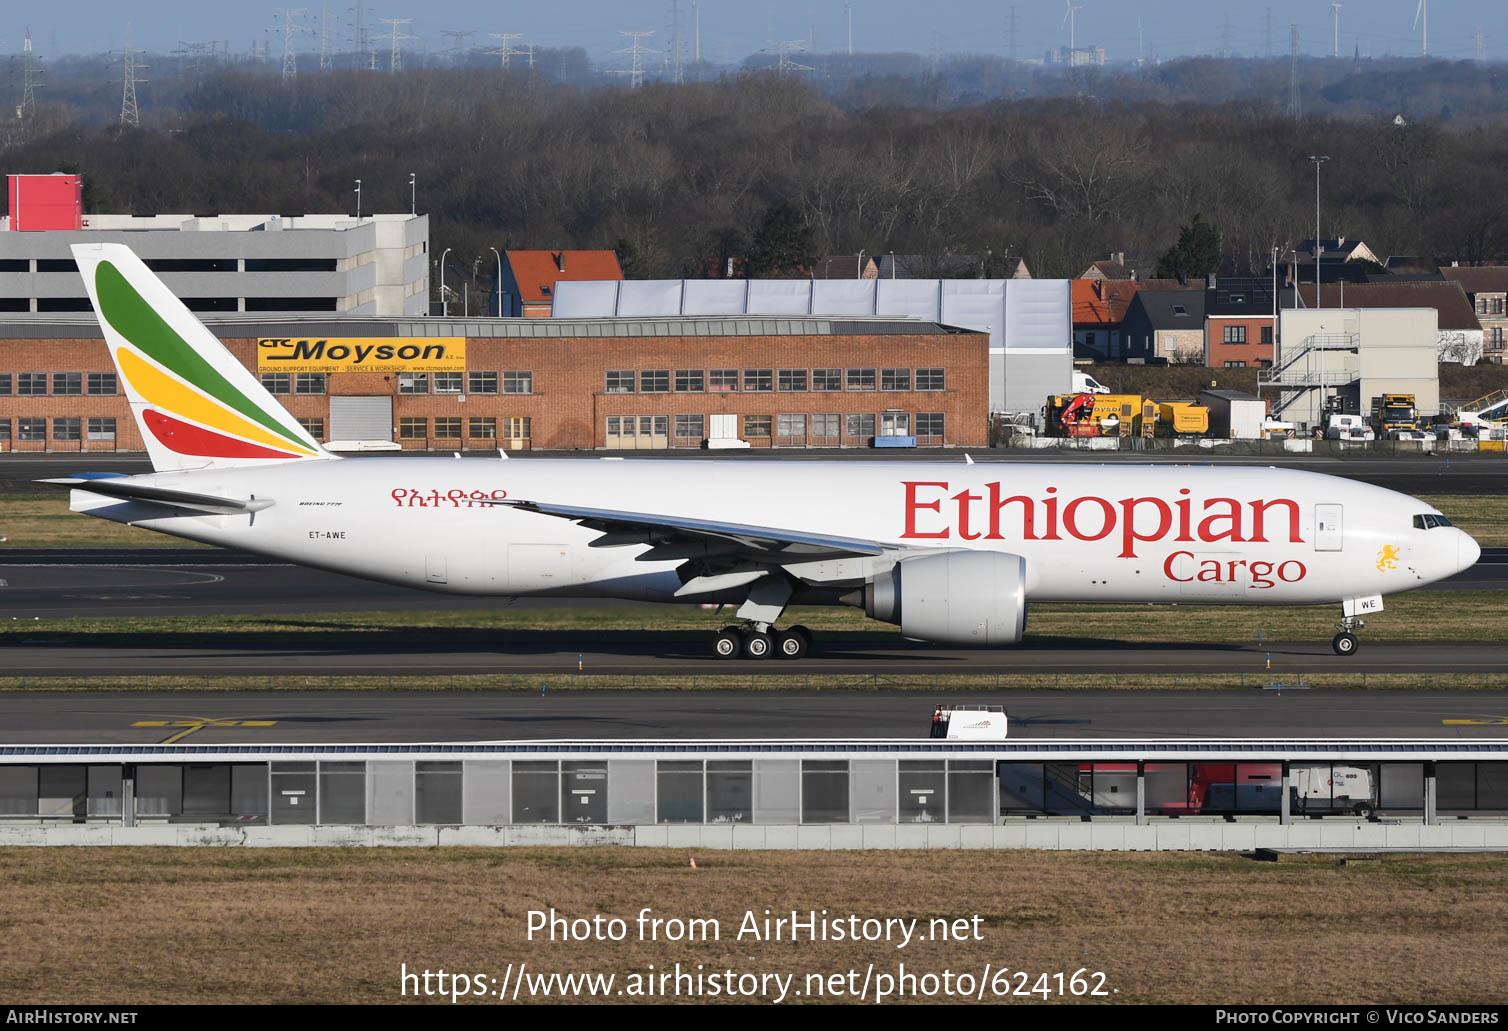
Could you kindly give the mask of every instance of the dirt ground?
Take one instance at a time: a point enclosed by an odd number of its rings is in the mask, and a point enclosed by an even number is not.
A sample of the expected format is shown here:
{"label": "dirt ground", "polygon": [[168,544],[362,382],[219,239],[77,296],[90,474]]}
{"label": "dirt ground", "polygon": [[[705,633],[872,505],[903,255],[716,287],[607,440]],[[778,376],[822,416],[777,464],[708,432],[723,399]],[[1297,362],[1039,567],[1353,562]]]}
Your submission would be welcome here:
{"label": "dirt ground", "polygon": [[[724,1001],[724,971],[756,1001],[774,1001],[786,976],[785,1004],[813,1001],[816,975],[843,974],[842,990],[869,997],[904,970],[916,979],[909,1001],[944,1001],[942,985],[970,976],[970,993],[1026,988],[1040,991],[998,1000],[1018,1004],[1059,1001],[1057,973],[1063,974],[1064,1001],[1166,1003],[1502,1003],[1508,1000],[1508,863],[1491,856],[1443,855],[1346,862],[1330,857],[1271,863],[1230,855],[986,852],[707,852],[596,847],[569,849],[0,849],[0,998],[13,1003],[366,1002],[439,1001],[416,976],[401,995],[400,972],[464,972],[488,993],[539,974],[612,974],[611,1001],[638,1002],[649,974],[701,974],[701,997],[657,984],[655,1001]],[[746,912],[761,920],[816,910],[819,921],[917,919],[912,943],[738,939]],[[568,919],[621,918],[623,941],[529,941],[529,912],[551,910]],[[718,920],[718,941],[640,941],[638,915],[647,906],[653,918]],[[531,1000],[528,979],[517,1001],[585,1001],[585,993],[554,986]],[[944,918],[965,940],[927,940],[933,918]],[[1074,999],[1072,977],[1083,970],[1081,985],[1108,995]]]}

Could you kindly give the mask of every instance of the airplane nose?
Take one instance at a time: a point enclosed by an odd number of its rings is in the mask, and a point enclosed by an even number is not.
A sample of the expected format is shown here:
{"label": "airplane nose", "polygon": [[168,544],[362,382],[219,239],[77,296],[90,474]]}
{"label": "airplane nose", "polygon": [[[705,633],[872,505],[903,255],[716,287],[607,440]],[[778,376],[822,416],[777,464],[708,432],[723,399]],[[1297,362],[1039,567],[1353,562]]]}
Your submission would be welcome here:
{"label": "airplane nose", "polygon": [[1481,548],[1474,539],[1463,531],[1459,533],[1458,542],[1458,571],[1464,571],[1475,565],[1481,555]]}

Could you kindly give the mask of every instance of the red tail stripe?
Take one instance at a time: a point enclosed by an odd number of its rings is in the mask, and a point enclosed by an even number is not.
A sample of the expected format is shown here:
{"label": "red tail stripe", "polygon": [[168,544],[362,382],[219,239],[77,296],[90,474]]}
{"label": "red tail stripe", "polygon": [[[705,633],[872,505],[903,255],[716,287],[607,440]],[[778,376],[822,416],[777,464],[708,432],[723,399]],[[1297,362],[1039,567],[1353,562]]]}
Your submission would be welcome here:
{"label": "red tail stripe", "polygon": [[144,421],[155,437],[165,446],[178,453],[187,455],[226,458],[255,458],[286,459],[302,457],[294,453],[275,450],[256,445],[180,421],[148,408],[144,413]]}

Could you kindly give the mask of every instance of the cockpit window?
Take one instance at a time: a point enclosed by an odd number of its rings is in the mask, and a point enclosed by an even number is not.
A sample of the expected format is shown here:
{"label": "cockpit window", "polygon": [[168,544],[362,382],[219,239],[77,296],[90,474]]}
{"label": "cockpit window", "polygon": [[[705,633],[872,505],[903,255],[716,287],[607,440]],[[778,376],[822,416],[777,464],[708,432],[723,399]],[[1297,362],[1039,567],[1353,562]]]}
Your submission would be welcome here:
{"label": "cockpit window", "polygon": [[1454,525],[1445,516],[1437,514],[1423,514],[1413,516],[1413,527],[1417,529],[1430,529],[1438,527],[1449,527]]}

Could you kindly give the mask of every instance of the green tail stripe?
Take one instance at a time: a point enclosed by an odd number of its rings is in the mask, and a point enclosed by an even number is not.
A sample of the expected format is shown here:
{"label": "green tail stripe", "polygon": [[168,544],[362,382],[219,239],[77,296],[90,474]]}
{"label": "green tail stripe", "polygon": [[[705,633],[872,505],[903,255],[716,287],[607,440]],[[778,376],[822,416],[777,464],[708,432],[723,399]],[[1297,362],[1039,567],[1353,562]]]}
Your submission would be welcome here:
{"label": "green tail stripe", "polygon": [[110,262],[101,260],[97,266],[96,285],[102,315],[128,340],[154,360],[212,397],[303,448],[308,446],[303,439],[276,420],[229,382],[173,330]]}

